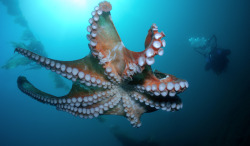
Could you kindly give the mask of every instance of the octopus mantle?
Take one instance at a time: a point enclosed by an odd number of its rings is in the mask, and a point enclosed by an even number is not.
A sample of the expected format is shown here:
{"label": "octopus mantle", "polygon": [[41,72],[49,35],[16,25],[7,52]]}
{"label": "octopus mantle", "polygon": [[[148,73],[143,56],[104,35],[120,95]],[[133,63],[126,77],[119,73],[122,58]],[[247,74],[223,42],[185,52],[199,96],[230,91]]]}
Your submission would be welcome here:
{"label": "octopus mantle", "polygon": [[163,54],[166,43],[162,38],[166,35],[162,32],[158,32],[158,27],[154,24],[150,27],[145,43],[145,50],[141,52],[134,52],[127,49],[122,42],[112,21],[110,13],[112,7],[109,2],[103,1],[97,6],[92,13],[92,18],[89,19],[90,26],[86,29],[91,33],[87,35],[89,42],[90,54],[80,60],[70,61],[60,61],[44,57],[22,48],[16,48],[15,51],[27,57],[50,70],[57,73],[62,76],[73,81],[71,91],[66,95],[62,97],[57,97],[46,93],[36,88],[24,77],[20,76],[17,82],[20,90],[38,101],[55,106],[59,110],[65,111],[82,118],[90,118],[97,117],[101,115],[120,115],[126,117],[134,127],[141,127],[140,117],[143,113],[155,111],[159,109],[167,111],[177,111],[182,108],[182,103],[177,94],[184,91],[188,86],[187,81],[177,78],[173,75],[162,73],[156,70],[152,72],[151,65],[155,63],[154,56]]}

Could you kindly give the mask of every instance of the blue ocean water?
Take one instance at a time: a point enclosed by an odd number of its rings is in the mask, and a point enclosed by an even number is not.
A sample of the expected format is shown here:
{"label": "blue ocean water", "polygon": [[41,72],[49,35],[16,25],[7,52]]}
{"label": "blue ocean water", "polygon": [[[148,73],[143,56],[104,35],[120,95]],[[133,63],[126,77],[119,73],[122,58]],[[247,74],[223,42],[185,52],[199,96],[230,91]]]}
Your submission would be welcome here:
{"label": "blue ocean water", "polygon": [[[1,84],[0,111],[0,146],[21,145],[85,145],[89,146],[96,145],[177,145],[249,145],[250,131],[250,100],[249,87],[250,79],[249,75],[250,71],[249,61],[250,47],[250,18],[249,14],[250,2],[246,0],[237,1],[233,0],[178,0],[174,1],[166,0],[110,0],[112,7],[111,15],[115,26],[125,46],[132,51],[144,51],[144,42],[150,26],[154,23],[166,34],[166,42],[165,55],[156,57],[152,67],[159,70],[187,80],[190,86],[186,91],[180,94],[183,104],[183,109],[177,112],[166,112],[160,110],[156,112],[144,114],[141,119],[142,127],[134,129],[124,117],[116,116],[103,116],[103,119],[81,119],[64,112],[58,111],[54,107],[40,103],[21,92],[17,86],[17,78],[21,75],[25,76],[38,88],[44,91],[58,96],[66,94],[69,90],[64,88],[55,88],[55,83],[48,70],[42,68],[29,70],[24,66],[8,69],[0,69]],[[88,21],[94,8],[101,1],[99,0],[8,0],[0,0],[0,42],[1,50],[0,65],[3,66],[14,54],[14,48],[11,42],[25,42],[22,38],[23,32],[28,28],[43,45],[49,57],[58,60],[74,60],[82,58],[89,53],[87,35]],[[229,61],[227,69],[219,75],[211,70],[205,71],[206,60],[203,56],[194,51],[187,40],[191,37],[203,37],[208,38],[216,34],[219,48],[231,49],[231,53],[228,57]],[[63,79],[64,83],[70,87],[71,81]],[[22,17],[28,22],[19,21]]]}

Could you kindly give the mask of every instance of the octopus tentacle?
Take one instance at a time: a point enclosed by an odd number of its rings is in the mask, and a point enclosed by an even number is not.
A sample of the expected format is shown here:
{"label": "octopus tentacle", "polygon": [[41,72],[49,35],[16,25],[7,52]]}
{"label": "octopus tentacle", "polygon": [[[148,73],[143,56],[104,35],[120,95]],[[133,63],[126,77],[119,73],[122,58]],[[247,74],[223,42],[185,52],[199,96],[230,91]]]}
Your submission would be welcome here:
{"label": "octopus tentacle", "polygon": [[167,111],[177,111],[181,109],[182,109],[183,105],[180,98],[177,96],[176,96],[172,98],[168,97],[169,98],[153,98],[150,96],[146,94],[136,92],[132,92],[134,93],[131,93],[131,97],[132,97],[137,101],[144,104],[144,105],[148,106],[157,110],[159,109]]}
{"label": "octopus tentacle", "polygon": [[87,35],[87,37],[90,42],[89,47],[92,53],[92,55],[99,59],[99,64],[102,64],[105,69],[106,73],[112,82],[117,82],[118,84],[121,80],[120,75],[121,74],[118,65],[122,61],[119,61],[119,56],[123,56],[122,51],[125,48],[115,28],[112,20],[111,19],[110,11],[112,8],[109,2],[101,2],[95,9],[92,13],[92,18],[88,19],[91,25],[87,27],[87,30],[91,33]]}
{"label": "octopus tentacle", "polygon": [[[92,87],[87,87],[89,86],[82,87],[85,85],[74,83],[72,86],[72,88],[68,95],[67,95],[60,97],[55,96],[44,92],[40,90],[35,87],[24,77],[20,76],[17,81],[19,89],[27,94],[32,97],[41,102],[51,104],[69,104],[79,106],[86,106],[94,104],[106,99],[107,98],[114,95],[114,91],[112,89],[106,90],[100,89],[102,88],[97,88],[93,89]],[[78,90],[78,92],[74,91]]]}
{"label": "octopus tentacle", "polygon": [[74,105],[78,107],[80,106],[84,107],[89,106],[95,104],[97,104],[102,101],[114,95],[115,93],[113,89],[107,90],[105,90],[101,88],[94,88],[82,87],[82,85],[80,84],[73,84],[73,86],[69,94],[64,96],[63,97],[59,99],[59,104],[63,104],[67,103],[72,105],[72,106]]}
{"label": "octopus tentacle", "polygon": [[133,100],[130,98],[126,97],[122,97],[123,104],[124,110],[124,112],[127,114],[125,115],[130,122],[134,127],[140,127],[141,125],[141,123],[140,118],[142,114],[146,112],[146,109],[142,106],[141,106]]}
{"label": "octopus tentacle", "polygon": [[[134,52],[126,49],[126,56],[128,56],[125,61],[127,62],[127,65],[124,71],[124,77],[125,79],[129,77],[130,79],[134,74],[139,73],[140,73],[144,70],[145,66],[150,66],[155,63],[154,55],[158,55],[162,56],[164,52],[163,47],[167,46],[166,45],[166,43],[164,39],[161,38],[165,37],[165,34],[162,32],[160,33],[156,24],[153,24],[149,30],[145,42],[145,50],[141,52]],[[131,65],[134,61],[135,63]]]}
{"label": "octopus tentacle", "polygon": [[57,98],[57,97],[50,94],[44,92],[38,89],[31,84],[25,77],[21,76],[19,76],[17,81],[18,87],[21,91],[35,99],[43,103],[51,104],[52,105],[56,105],[58,103]]}
{"label": "octopus tentacle", "polygon": [[77,116],[78,115],[82,118],[88,118],[92,119],[93,117],[97,117],[100,116],[98,115],[109,114],[108,112],[117,106],[120,101],[121,98],[117,98],[117,96],[113,95],[110,94],[109,97],[97,103],[92,104],[85,106],[86,105],[78,106],[77,106],[73,104],[58,104],[57,106],[58,110],[62,110],[70,113]]}
{"label": "octopus tentacle", "polygon": [[158,71],[153,72],[150,67],[147,67],[143,73],[138,75],[133,78],[133,82],[136,84],[135,89],[143,94],[144,92],[152,96],[161,96],[165,97],[168,96],[173,97],[177,94],[183,92],[189,86],[187,81],[182,79],[179,79],[174,76],[169,74],[165,74]]}
{"label": "octopus tentacle", "polygon": [[82,59],[77,60],[73,61],[60,61],[44,57],[32,52],[25,49],[20,48],[16,48],[15,51],[29,58],[38,63],[42,66],[63,76],[64,77],[73,81],[80,81],[80,82],[85,84],[88,86],[96,86],[106,88],[111,88],[112,84],[108,80],[103,74],[104,70],[100,65],[97,65],[93,66],[92,64],[98,61],[90,55],[87,56]]}

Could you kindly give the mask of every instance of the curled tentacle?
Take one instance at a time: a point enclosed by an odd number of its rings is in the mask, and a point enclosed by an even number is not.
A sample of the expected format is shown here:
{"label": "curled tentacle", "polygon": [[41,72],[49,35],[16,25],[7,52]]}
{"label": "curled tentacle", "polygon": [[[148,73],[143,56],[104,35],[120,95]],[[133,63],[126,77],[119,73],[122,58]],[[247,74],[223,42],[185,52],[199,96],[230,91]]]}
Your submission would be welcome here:
{"label": "curled tentacle", "polygon": [[158,71],[153,72],[150,67],[147,67],[143,73],[141,74],[139,74],[133,78],[133,80],[132,84],[138,85],[134,87],[136,88],[136,90],[142,93],[147,93],[152,96],[161,96],[165,97],[168,96],[173,97],[177,94],[183,92],[189,86],[187,81],[182,79],[179,79],[172,75],[168,74],[162,73]]}
{"label": "curled tentacle", "polygon": [[55,105],[59,102],[57,102],[57,97],[44,92],[38,89],[31,84],[25,77],[21,76],[19,76],[17,81],[18,87],[21,91],[33,98],[43,103],[47,103],[53,105]]}
{"label": "curled tentacle", "polygon": [[128,56],[125,61],[127,65],[124,71],[124,78],[131,77],[135,74],[137,73],[141,73],[148,64],[150,66],[155,63],[154,55],[158,55],[162,56],[164,52],[163,47],[167,46],[166,45],[166,43],[164,39],[161,38],[165,37],[165,34],[163,32],[159,33],[158,30],[158,28],[154,23],[149,30],[145,42],[145,50],[141,52],[134,52],[127,50],[126,51],[126,56]]}

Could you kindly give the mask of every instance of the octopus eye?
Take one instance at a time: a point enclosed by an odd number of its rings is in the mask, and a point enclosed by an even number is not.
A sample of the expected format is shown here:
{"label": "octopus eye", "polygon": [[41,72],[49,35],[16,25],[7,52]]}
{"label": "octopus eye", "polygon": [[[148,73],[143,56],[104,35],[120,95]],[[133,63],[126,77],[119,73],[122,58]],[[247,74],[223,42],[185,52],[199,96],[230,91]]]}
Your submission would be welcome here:
{"label": "octopus eye", "polygon": [[154,74],[158,79],[166,78],[167,75],[166,74],[161,72],[157,70],[156,71],[155,69]]}

